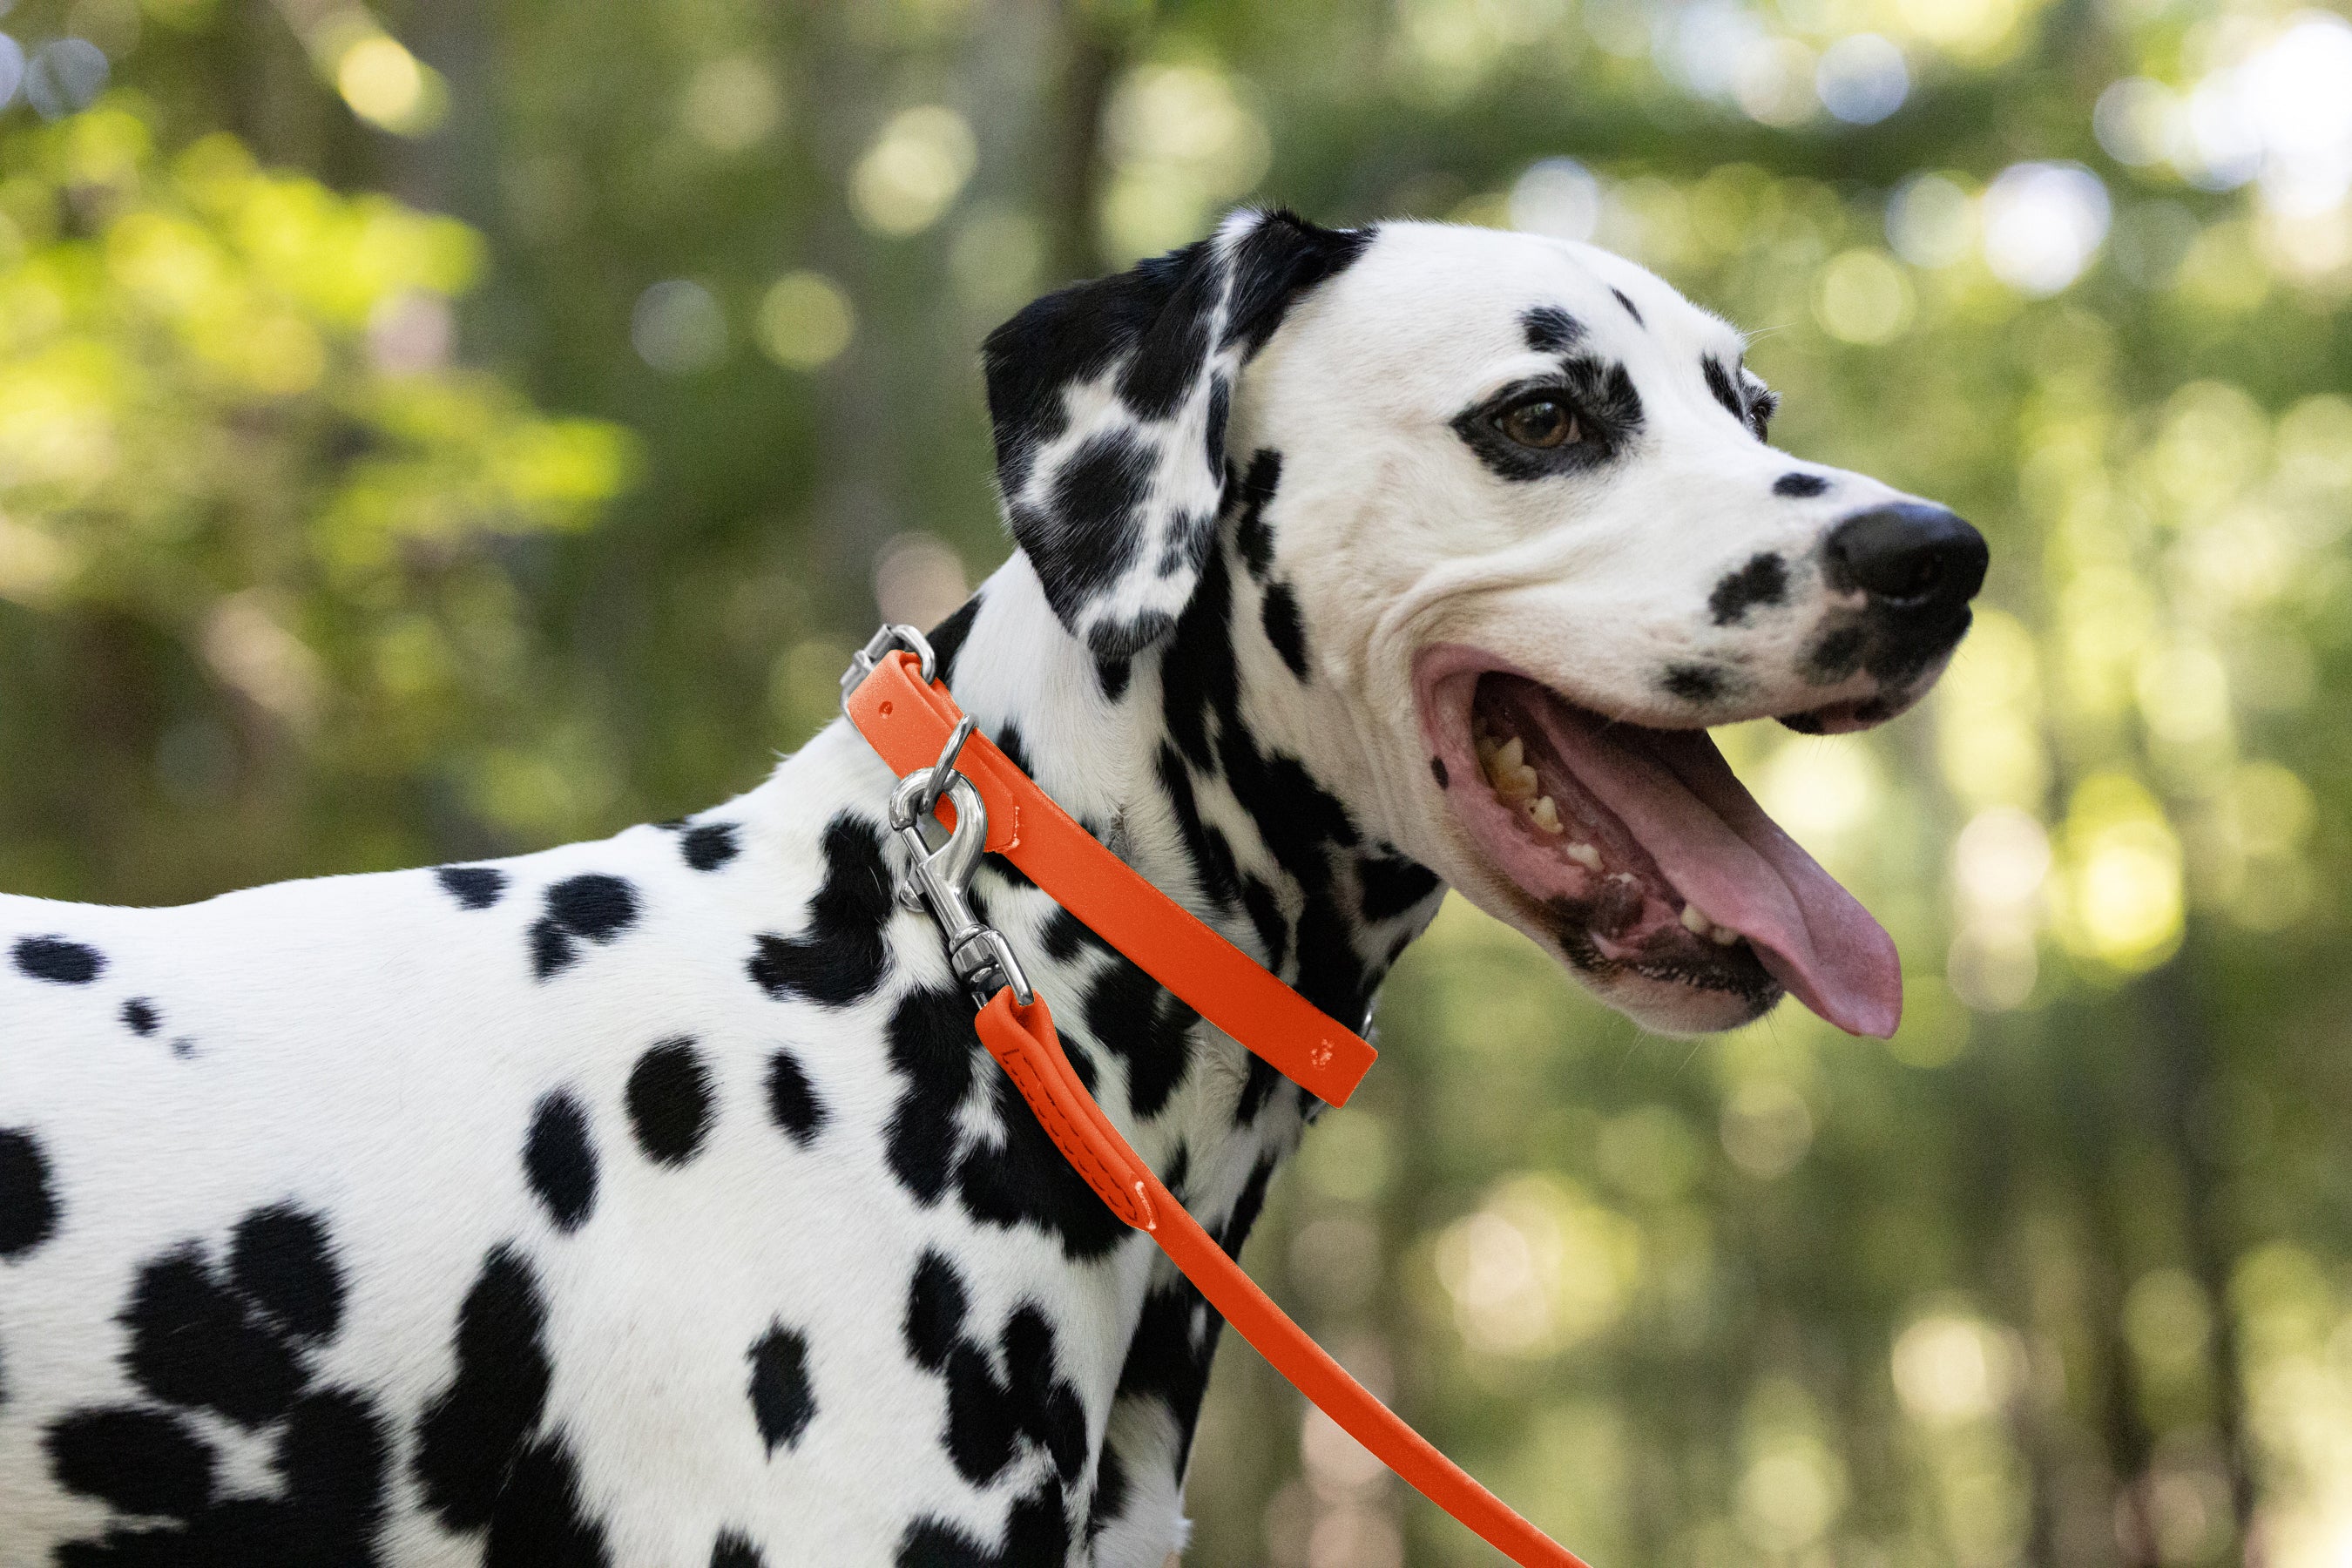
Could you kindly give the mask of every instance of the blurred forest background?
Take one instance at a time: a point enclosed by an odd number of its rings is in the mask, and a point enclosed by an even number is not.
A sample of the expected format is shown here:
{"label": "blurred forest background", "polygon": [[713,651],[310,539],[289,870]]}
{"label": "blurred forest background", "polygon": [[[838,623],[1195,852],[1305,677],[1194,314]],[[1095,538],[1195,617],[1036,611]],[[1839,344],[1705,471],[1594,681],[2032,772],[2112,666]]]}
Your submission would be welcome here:
{"label": "blurred forest background", "polygon": [[[1002,557],[974,352],[982,331],[1043,288],[1195,237],[1229,203],[1279,200],[1330,224],[1410,214],[1599,238],[1759,333],[1750,362],[1787,395],[1783,444],[1954,503],[1992,537],[1996,562],[1980,625],[1927,709],[1868,738],[1724,737],[1767,803],[1887,921],[1909,965],[1910,1016],[1891,1046],[1836,1037],[1799,1012],[1699,1045],[1646,1038],[1590,1004],[1538,952],[1454,900],[1388,991],[1382,1071],[1312,1136],[1248,1253],[1258,1275],[1444,1447],[1602,1568],[1763,1563],[1801,1568],[2352,1563],[2352,25],[2287,0],[869,0],[783,6],[742,0],[23,0],[0,27],[0,888],[62,898],[173,902],[264,879],[512,852],[698,807],[748,785],[834,711],[835,675],[877,616],[931,621]],[[1492,1562],[1229,1344],[1194,1462],[1192,1564],[1381,1568]]]}

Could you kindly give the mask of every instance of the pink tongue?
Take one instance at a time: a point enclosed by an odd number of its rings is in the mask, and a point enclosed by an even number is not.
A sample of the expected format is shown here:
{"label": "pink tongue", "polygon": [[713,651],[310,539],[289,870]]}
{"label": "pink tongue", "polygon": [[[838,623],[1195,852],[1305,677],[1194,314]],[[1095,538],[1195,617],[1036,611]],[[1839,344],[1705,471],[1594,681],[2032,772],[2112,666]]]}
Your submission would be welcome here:
{"label": "pink tongue", "polygon": [[1606,725],[1582,711],[1547,703],[1545,718],[1579,778],[1624,825],[1685,900],[1750,941],[1767,970],[1817,1015],[1851,1033],[1885,1037],[1894,1034],[1901,1014],[1901,974],[1895,945],[1882,926],[1757,804],[1704,731],[1664,731]]}

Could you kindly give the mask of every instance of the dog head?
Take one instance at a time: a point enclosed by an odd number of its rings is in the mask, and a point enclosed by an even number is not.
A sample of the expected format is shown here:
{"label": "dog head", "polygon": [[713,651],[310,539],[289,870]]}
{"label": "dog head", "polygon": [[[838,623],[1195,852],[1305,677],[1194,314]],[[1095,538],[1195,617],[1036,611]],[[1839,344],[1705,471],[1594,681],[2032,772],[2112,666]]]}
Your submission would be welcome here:
{"label": "dog head", "polygon": [[1787,991],[1848,1030],[1891,1034],[1900,1012],[1899,966],[1885,931],[1755,805],[1704,733],[1708,726],[1769,715],[1808,733],[1857,731],[1902,712],[1930,686],[1967,628],[1988,560],[1981,536],[1950,512],[1860,475],[1790,459],[1765,444],[1775,397],[1743,364],[1740,334],[1635,265],[1586,245],[1414,222],[1334,232],[1278,214],[1241,213],[1200,245],[1041,301],[991,337],[987,358],[1002,483],[1013,528],[1067,629],[1120,668],[1175,628],[1221,537],[1236,557],[1234,623],[1255,608],[1273,669],[1252,684],[1253,721],[1341,796],[1351,816],[1556,951],[1607,1001],[1653,1027],[1684,1033],[1753,1019]]}

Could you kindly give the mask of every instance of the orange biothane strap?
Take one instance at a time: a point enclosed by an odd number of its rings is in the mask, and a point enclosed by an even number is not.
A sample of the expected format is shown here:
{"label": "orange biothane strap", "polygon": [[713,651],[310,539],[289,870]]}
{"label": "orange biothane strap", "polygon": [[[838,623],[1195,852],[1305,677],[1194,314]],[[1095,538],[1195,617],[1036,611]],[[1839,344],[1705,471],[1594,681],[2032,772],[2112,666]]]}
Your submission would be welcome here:
{"label": "orange biothane strap", "polygon": [[[955,764],[979,789],[989,819],[986,849],[999,852],[1116,951],[1127,956],[1196,1012],[1308,1091],[1333,1105],[1344,1104],[1377,1054],[1368,1041],[1326,1015],[1136,872],[1094,838],[985,736],[974,734]],[[962,714],[941,684],[922,682],[916,656],[900,650],[882,658],[845,701],[849,718],[890,769],[900,776],[932,765]],[[941,820],[952,822],[952,808],[941,801]]]}
{"label": "orange biothane strap", "polygon": [[1581,1560],[1551,1540],[1464,1472],[1347,1373],[1264,1293],[1135,1154],[1080,1083],[1063,1052],[1044,1000],[1022,1008],[1003,988],[979,1012],[976,1026],[983,1044],[1012,1079],[1065,1157],[1121,1220],[1147,1233],[1213,1308],[1297,1389],[1411,1486],[1523,1568],[1587,1568]]}

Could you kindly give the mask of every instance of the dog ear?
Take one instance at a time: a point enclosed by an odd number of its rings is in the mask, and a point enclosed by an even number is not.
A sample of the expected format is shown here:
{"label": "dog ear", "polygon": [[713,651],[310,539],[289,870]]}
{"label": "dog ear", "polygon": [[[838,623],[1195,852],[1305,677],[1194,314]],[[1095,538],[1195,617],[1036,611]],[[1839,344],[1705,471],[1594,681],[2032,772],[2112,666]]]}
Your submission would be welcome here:
{"label": "dog ear", "polygon": [[1013,537],[1031,560],[1057,617],[1101,659],[1126,659],[1168,634],[1191,595],[1211,547],[1227,478],[1223,439],[1232,390],[1242,365],[1275,333],[1292,299],[1347,267],[1372,237],[1369,230],[1326,230],[1286,212],[1241,212],[1228,218],[1213,237],[1140,263],[1129,272],[1074,286],[1037,300],[989,336],[983,355],[1000,486]]}

